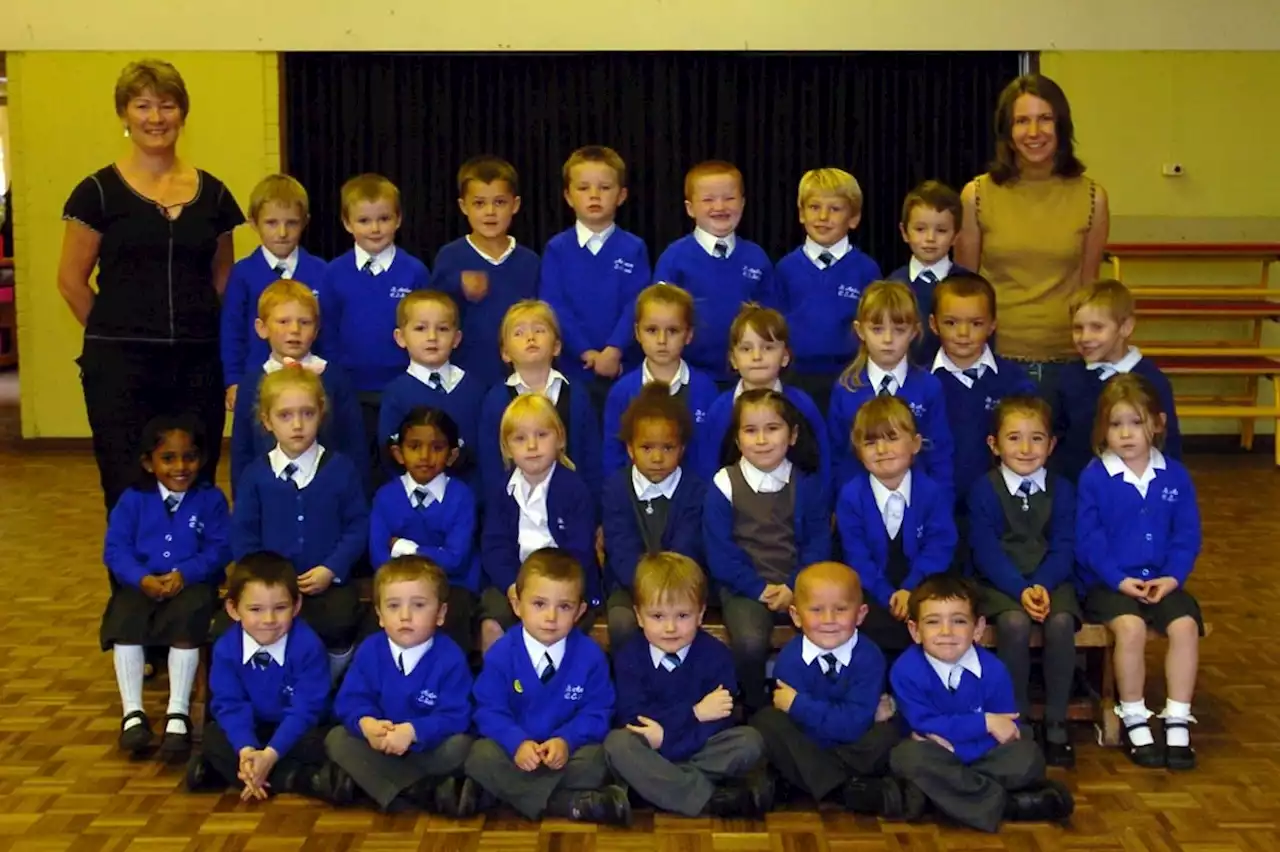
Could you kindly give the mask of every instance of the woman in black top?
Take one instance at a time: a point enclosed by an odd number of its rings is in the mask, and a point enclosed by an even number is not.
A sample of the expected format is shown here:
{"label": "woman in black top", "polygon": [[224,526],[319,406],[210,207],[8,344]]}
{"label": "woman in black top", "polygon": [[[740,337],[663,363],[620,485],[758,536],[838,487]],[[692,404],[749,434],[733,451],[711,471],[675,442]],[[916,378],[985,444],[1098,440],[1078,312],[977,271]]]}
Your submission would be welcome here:
{"label": "woman in black top", "polygon": [[[234,260],[232,231],[245,220],[233,196],[218,179],[178,159],[175,147],[190,106],[181,74],[166,61],[143,61],[127,65],[115,87],[115,105],[133,149],[119,160],[87,177],[73,190],[63,210],[66,228],[58,277],[58,288],[85,332],[80,364],[84,397],[108,512],[137,476],[139,439],[143,425],[158,414],[189,412],[201,419],[210,437],[223,435],[225,413],[218,341],[220,298]],[[218,460],[220,440],[210,440],[202,476],[212,481]],[[95,266],[98,271],[96,292],[88,283]]]}

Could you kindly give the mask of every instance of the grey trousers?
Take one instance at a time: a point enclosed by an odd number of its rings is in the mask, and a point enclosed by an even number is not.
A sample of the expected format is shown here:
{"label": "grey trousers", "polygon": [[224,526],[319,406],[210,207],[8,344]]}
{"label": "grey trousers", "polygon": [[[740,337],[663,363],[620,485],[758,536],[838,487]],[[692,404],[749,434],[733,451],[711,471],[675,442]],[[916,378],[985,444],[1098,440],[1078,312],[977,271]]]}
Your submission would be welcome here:
{"label": "grey trousers", "polygon": [[714,791],[716,781],[743,776],[758,763],[764,754],[764,743],[758,731],[745,726],[738,726],[714,734],[701,749],[685,761],[674,763],[652,748],[642,736],[623,729],[611,731],[604,743],[605,756],[611,771],[657,808],[687,816],[696,816],[703,812]]}
{"label": "grey trousers", "polygon": [[769,762],[789,784],[807,792],[817,803],[855,777],[879,777],[888,774],[890,754],[901,737],[896,719],[872,725],[869,731],[855,742],[842,744],[830,749],[823,749],[798,726],[787,713],[770,706],[758,712],[750,721],[751,726],[761,732]]}
{"label": "grey trousers", "polygon": [[482,739],[475,742],[465,764],[466,774],[499,799],[509,804],[523,816],[532,820],[540,818],[546,809],[548,801],[556,790],[577,791],[599,790],[609,782],[609,772],[602,746],[596,744],[583,746],[572,753],[565,766],[557,771],[542,765],[532,772],[522,771],[498,743],[490,739]]}
{"label": "grey trousers", "polygon": [[398,756],[375,751],[363,738],[354,736],[344,727],[339,726],[332,729],[325,738],[325,750],[330,760],[351,775],[358,787],[366,793],[383,809],[389,807],[393,800],[411,786],[425,779],[443,779],[453,776],[460,775],[471,747],[472,738],[464,734],[451,736],[434,749],[420,752],[410,751]]}
{"label": "grey trousers", "polygon": [[894,774],[917,785],[943,813],[963,824],[983,831],[994,832],[999,829],[1005,808],[1007,792],[1019,790],[1043,782],[1045,777],[1045,764],[1042,751],[1025,730],[1022,738],[996,747],[973,763],[966,765],[950,751],[931,741],[904,740],[891,751],[891,767]]}

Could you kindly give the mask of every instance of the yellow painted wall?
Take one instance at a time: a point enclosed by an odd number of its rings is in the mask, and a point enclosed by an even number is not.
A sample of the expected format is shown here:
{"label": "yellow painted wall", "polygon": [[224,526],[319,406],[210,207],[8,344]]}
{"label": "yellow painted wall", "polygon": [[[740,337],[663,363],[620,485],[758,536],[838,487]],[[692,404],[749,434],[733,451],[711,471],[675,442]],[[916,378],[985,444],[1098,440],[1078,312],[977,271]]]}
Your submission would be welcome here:
{"label": "yellow painted wall", "polygon": [[[17,267],[23,437],[81,437],[89,434],[74,358],[78,356],[83,333],[56,290],[56,274],[63,228],[61,207],[77,181],[128,151],[113,107],[113,86],[120,71],[134,53],[9,53],[8,66],[15,214],[15,242],[20,246]],[[275,53],[159,53],[181,70],[191,96],[191,114],[180,145],[181,156],[225,181],[244,207],[255,181],[280,167],[280,150],[278,61]],[[251,230],[243,227],[236,235],[238,255],[256,244]]]}

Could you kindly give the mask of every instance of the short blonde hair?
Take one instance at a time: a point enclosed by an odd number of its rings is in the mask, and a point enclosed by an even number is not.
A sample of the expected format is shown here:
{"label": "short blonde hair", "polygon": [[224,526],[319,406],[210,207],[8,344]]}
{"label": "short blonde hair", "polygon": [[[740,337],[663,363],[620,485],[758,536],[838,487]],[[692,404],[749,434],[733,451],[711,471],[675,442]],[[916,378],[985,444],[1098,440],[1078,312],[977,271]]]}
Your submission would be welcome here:
{"label": "short blonde hair", "polygon": [[897,396],[887,395],[878,395],[869,400],[860,407],[855,417],[851,432],[852,441],[855,450],[868,440],[886,439],[891,440],[903,432],[913,436],[919,433],[913,414],[907,404]]}
{"label": "short blonde hair", "polygon": [[529,318],[545,322],[551,329],[557,341],[561,339],[560,325],[553,308],[545,301],[534,299],[523,299],[512,305],[505,313],[500,326],[500,346],[505,345],[505,341],[515,325],[522,319]]}
{"label": "short blonde hair", "polygon": [[820,168],[807,171],[800,180],[797,197],[797,206],[802,209],[813,196],[820,194],[833,194],[843,198],[849,202],[852,211],[855,215],[861,213],[863,202],[863,193],[853,174],[837,168]]}
{"label": "short blonde hair", "polygon": [[689,201],[693,199],[695,185],[697,181],[708,177],[723,176],[728,176],[736,180],[739,187],[739,192],[745,195],[745,184],[740,170],[734,164],[721,160],[709,160],[697,164],[688,170],[685,178],[684,187],[685,200]]}
{"label": "short blonde hair", "polygon": [[532,420],[550,427],[557,437],[560,445],[558,456],[558,463],[571,470],[575,470],[574,465],[568,456],[566,448],[567,436],[565,427],[553,403],[544,394],[535,392],[518,396],[508,404],[501,419],[500,426],[500,448],[504,461],[510,464],[514,461],[507,444],[521,422],[527,420]]}
{"label": "short blonde hair", "polygon": [[399,190],[394,183],[384,176],[373,173],[365,173],[347,180],[341,188],[341,211],[343,220],[348,222],[351,209],[357,204],[363,202],[374,203],[380,201],[390,201],[398,217],[401,213],[401,199]]}
{"label": "short blonde hair", "polygon": [[536,576],[555,582],[575,583],[580,600],[585,591],[585,568],[566,550],[555,547],[545,547],[534,551],[523,561],[517,574],[515,585],[517,596],[521,595],[528,581]]}
{"label": "short blonde hair", "polygon": [[638,607],[656,605],[664,602],[689,601],[700,607],[706,606],[708,585],[706,575],[694,560],[683,554],[672,552],[662,552],[655,554],[647,554],[640,559],[636,567],[633,586],[634,603]]}
{"label": "short blonde hair", "polygon": [[1077,289],[1068,300],[1069,314],[1072,318],[1083,307],[1092,307],[1107,312],[1117,324],[1122,323],[1134,316],[1134,300],[1131,292],[1120,280],[1104,279]]}
{"label": "short blonde hair", "polygon": [[284,392],[293,389],[302,389],[314,397],[322,420],[327,404],[327,398],[320,376],[298,365],[294,365],[267,374],[263,377],[258,390],[258,414],[260,419],[265,420]]}
{"label": "short blonde hair", "polygon": [[184,79],[173,64],[159,59],[146,59],[130,63],[123,69],[116,82],[114,96],[117,115],[123,116],[130,101],[148,91],[160,97],[173,98],[184,120],[189,114],[190,102]]}
{"label": "short blonde hair", "polygon": [[448,294],[435,290],[412,290],[397,303],[396,316],[397,327],[403,329],[408,325],[413,308],[421,304],[435,304],[447,310],[451,313],[455,326],[460,323],[460,314],[457,304]]}
{"label": "short blonde hair", "polygon": [[394,557],[377,570],[374,578],[373,599],[376,606],[381,606],[386,586],[399,582],[425,582],[433,589],[439,603],[446,603],[449,595],[449,587],[446,573],[440,566],[425,557],[415,554]]}
{"label": "short blonde hair", "polygon": [[605,165],[615,172],[619,187],[626,187],[627,172],[625,161],[615,150],[606,146],[594,145],[588,145],[577,149],[571,153],[562,168],[562,176],[564,188],[568,188],[570,184],[571,172],[574,167],[586,163],[596,163]]}
{"label": "short blonde hair", "polygon": [[256,222],[263,207],[270,203],[276,203],[297,208],[304,222],[309,218],[309,197],[307,191],[299,181],[289,175],[281,174],[273,174],[264,178],[257,183],[251,192],[248,211],[250,220]]}
{"label": "short blonde hair", "polygon": [[645,309],[652,305],[670,305],[679,308],[684,315],[686,325],[691,328],[695,325],[694,300],[690,293],[679,286],[665,282],[658,282],[647,287],[641,291],[636,300],[636,321],[638,325]]}
{"label": "short blonde hair", "polygon": [[313,316],[318,322],[320,315],[319,302],[311,288],[302,282],[291,279],[280,279],[267,286],[259,297],[257,305],[258,318],[264,322],[268,320],[272,311],[282,305],[295,302],[310,310]]}

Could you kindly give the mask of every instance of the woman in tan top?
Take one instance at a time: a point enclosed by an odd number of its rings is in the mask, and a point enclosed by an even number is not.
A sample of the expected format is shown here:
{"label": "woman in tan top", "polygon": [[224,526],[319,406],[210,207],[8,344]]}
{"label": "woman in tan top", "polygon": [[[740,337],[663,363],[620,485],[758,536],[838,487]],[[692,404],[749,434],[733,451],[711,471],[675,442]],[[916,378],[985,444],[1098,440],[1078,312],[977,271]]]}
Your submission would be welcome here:
{"label": "woman in tan top", "polygon": [[1067,99],[1058,84],[1046,77],[1032,73],[1015,79],[1002,92],[995,112],[996,154],[989,171],[968,183],[963,190],[964,218],[955,253],[956,263],[979,272],[991,282],[997,292],[999,324],[997,347],[1000,355],[1022,362],[1035,381],[1051,385],[1055,365],[1075,358],[1067,303],[1073,291],[1097,278],[1109,230],[1108,199],[1102,186],[1084,176],[1085,166],[1073,153],[1073,124]]}

